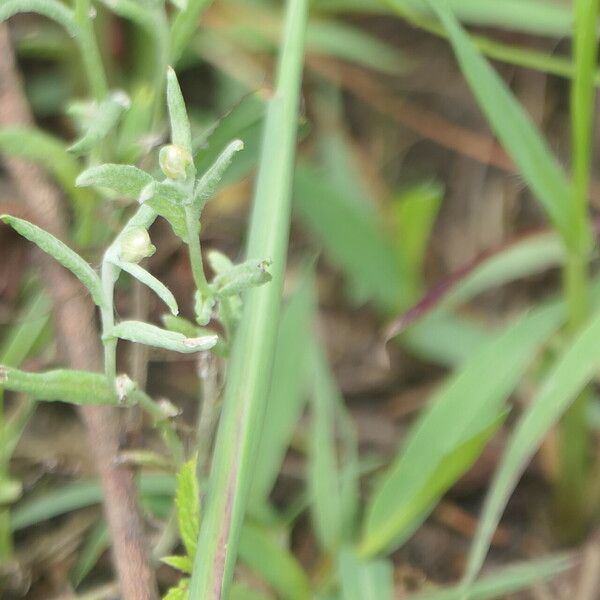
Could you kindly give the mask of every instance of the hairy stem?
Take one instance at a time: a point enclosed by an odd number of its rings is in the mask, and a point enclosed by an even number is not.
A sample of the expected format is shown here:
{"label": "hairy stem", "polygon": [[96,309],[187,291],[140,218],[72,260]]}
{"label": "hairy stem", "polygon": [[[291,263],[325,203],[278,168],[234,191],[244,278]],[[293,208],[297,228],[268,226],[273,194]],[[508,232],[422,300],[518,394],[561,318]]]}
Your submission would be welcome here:
{"label": "hairy stem", "polygon": [[211,293],[204,271],[202,259],[200,239],[200,230],[199,221],[196,212],[192,206],[185,206],[185,212],[188,240],[189,255],[191,264],[192,273],[195,285],[197,289],[201,294],[203,298],[209,297]]}

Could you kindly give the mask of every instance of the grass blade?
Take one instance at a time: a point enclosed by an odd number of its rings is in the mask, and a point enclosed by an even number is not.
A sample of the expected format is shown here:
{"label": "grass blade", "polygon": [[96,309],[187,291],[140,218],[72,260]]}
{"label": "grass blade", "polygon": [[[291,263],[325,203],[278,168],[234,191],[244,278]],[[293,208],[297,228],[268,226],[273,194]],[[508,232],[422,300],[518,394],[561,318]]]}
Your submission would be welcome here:
{"label": "grass blade", "polygon": [[303,62],[304,37],[308,10],[308,0],[289,0],[274,96],[269,100],[246,259],[270,257],[273,261],[271,282],[246,293],[243,315],[234,343],[210,478],[205,517],[202,523],[196,560],[190,586],[190,600],[210,600],[228,596],[242,523],[245,514],[251,477],[250,471],[255,461],[273,361],[289,232],[290,212],[290,197],[297,131],[300,86]]}
{"label": "grass blade", "polygon": [[429,2],[445,27],[463,73],[489,123],[502,144],[515,162],[520,172],[552,222],[569,244],[576,245],[581,243],[574,228],[574,217],[571,199],[571,187],[560,165],[525,111],[514,97],[504,82],[480,54],[453,14],[447,3]]}
{"label": "grass blade", "polygon": [[351,549],[345,548],[339,553],[337,568],[342,590],[342,600],[393,600],[394,596],[393,569],[392,563],[387,560],[364,561],[357,558]]}
{"label": "grass blade", "polygon": [[[558,555],[530,561],[522,564],[512,565],[484,576],[472,584],[466,597],[469,600],[487,600],[493,598],[505,598],[509,595],[529,587],[536,583],[553,578],[573,566],[575,562],[570,555]],[[459,600],[465,597],[463,587],[455,586],[449,588],[420,593],[408,596],[406,600]]]}
{"label": "grass blade", "polygon": [[471,549],[464,579],[465,586],[471,584],[482,566],[489,547],[491,538],[500,519],[505,506],[523,470],[546,434],[556,423],[577,395],[595,374],[600,364],[600,348],[598,344],[600,333],[600,311],[561,355],[526,411],[520,419],[510,440],[487,497],[479,523],[478,530]]}
{"label": "grass blade", "polygon": [[[387,474],[378,485],[368,504],[361,548],[363,555],[372,555],[390,547],[419,514],[448,488],[453,481],[445,481],[442,489],[435,489],[439,479],[444,479],[438,471],[444,460],[491,427],[505,409],[505,402],[520,380],[533,356],[562,322],[564,310],[560,305],[551,305],[536,310],[518,320],[499,334],[455,373],[441,391],[432,399],[429,409],[423,413],[412,429],[406,444]],[[471,460],[460,459],[464,471],[477,456],[475,452],[482,445],[476,443],[469,454]],[[435,493],[424,493],[432,480]],[[452,429],[447,428],[449,422],[453,423]]]}

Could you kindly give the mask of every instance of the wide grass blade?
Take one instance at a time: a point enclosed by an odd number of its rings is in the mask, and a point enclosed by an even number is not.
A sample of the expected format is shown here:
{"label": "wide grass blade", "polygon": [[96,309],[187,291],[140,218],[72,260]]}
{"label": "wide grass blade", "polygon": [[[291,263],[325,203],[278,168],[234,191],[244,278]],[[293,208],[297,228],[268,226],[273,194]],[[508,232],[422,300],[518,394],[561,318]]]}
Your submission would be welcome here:
{"label": "wide grass blade", "polygon": [[[423,413],[412,429],[409,437],[395,462],[377,486],[368,504],[361,548],[362,554],[369,556],[390,548],[421,513],[454,482],[446,479],[439,470],[444,461],[460,448],[469,450],[466,457],[461,456],[459,462],[460,469],[448,465],[446,470],[454,471],[456,479],[475,460],[486,438],[485,432],[490,428],[488,436],[493,432],[494,422],[504,413],[506,400],[517,385],[535,354],[546,340],[562,323],[565,311],[561,305],[552,305],[537,309],[519,319],[499,334],[461,367],[431,401],[429,409]],[[478,436],[484,437],[478,444]]]}
{"label": "wide grass blade", "polygon": [[390,561],[383,559],[365,561],[358,558],[350,548],[343,548],[338,555],[337,570],[342,592],[342,600],[393,600],[394,596],[393,566]]}
{"label": "wide grass blade", "polygon": [[272,281],[247,292],[241,323],[235,339],[224,397],[223,412],[217,436],[205,514],[201,529],[196,560],[190,586],[190,600],[208,600],[227,597],[233,573],[240,531],[247,504],[252,470],[255,462],[273,362],[289,232],[290,212],[290,196],[298,119],[299,98],[303,59],[304,37],[308,8],[308,0],[289,0],[274,96],[269,100],[246,259],[272,258]]}
{"label": "wide grass blade", "polygon": [[500,519],[505,506],[521,474],[546,434],[556,423],[578,394],[596,373],[600,364],[600,348],[598,341],[600,334],[600,311],[561,355],[548,375],[526,411],[520,419],[510,440],[487,497],[479,523],[478,530],[471,549],[464,580],[465,586],[472,583],[482,565],[488,550],[491,538]]}
{"label": "wide grass blade", "polygon": [[521,174],[544,209],[551,221],[569,245],[576,246],[582,243],[575,227],[571,188],[570,184],[557,160],[550,151],[545,141],[525,111],[513,95],[505,83],[481,55],[459,23],[446,2],[429,2],[439,17],[447,32],[462,71],[489,123],[502,144],[515,162]]}
{"label": "wide grass blade", "polygon": [[269,584],[282,600],[308,600],[312,597],[308,578],[301,565],[289,550],[281,545],[276,536],[267,530],[250,523],[246,523],[242,530],[239,549],[240,561],[249,567]]}

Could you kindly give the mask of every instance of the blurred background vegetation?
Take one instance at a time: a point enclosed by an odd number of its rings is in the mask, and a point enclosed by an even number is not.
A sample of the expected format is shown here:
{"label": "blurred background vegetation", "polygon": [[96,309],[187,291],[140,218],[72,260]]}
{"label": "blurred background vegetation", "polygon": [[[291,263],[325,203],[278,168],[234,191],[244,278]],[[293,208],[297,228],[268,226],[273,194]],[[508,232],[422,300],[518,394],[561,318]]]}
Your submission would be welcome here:
{"label": "blurred background vegetation", "polygon": [[[399,598],[448,586],[463,575],[481,504],[505,446],[507,433],[562,345],[564,333],[545,334],[548,324],[532,320],[518,330],[517,315],[558,295],[564,250],[516,166],[495,139],[456,62],[442,26],[419,0],[318,0],[312,3],[307,35],[299,150],[293,186],[294,212],[282,316],[269,407],[252,489],[250,514],[242,538],[235,590],[239,598]],[[84,430],[72,408],[61,404],[34,405],[25,398],[9,396],[1,430],[3,598],[114,598],[106,530]],[[200,173],[231,139],[245,142],[203,219],[202,244],[237,259],[242,253],[265,109],[282,22],[283,3],[265,0],[218,0],[204,3],[198,27],[175,64],[190,115]],[[68,204],[72,239],[93,266],[129,211],[127,201],[73,186],[82,164],[64,149],[78,135],[75,100],[88,99],[87,77],[72,40],[56,23],[28,13],[10,19],[10,34],[38,129],[0,129],[0,151],[40,162],[60,187]],[[571,3],[545,0],[453,1],[451,8],[543,134],[561,164],[569,163],[569,93],[573,18]],[[557,598],[572,596],[584,575],[566,569],[571,563],[562,556],[531,563],[557,550],[566,537],[556,533],[551,486],[559,469],[555,434],[551,431],[510,501],[505,518],[493,537],[489,567],[525,560],[524,567],[493,574],[476,597],[507,597],[516,589],[535,585],[520,597]],[[94,5],[94,24],[111,88],[125,89],[133,104],[108,142],[113,162],[142,162],[166,131],[148,135],[159,48],[151,9],[139,16],[140,0],[108,0]],[[27,242],[2,226],[0,244],[0,364],[38,371],[62,364],[52,330],[51,307]],[[198,365],[194,359],[131,348],[120,356],[122,366],[156,398],[166,397],[182,411],[173,422],[188,448],[193,446],[198,424]],[[138,470],[143,508],[152,542],[161,544],[175,489],[173,464],[161,464],[162,444],[138,411],[126,413],[122,459]],[[165,222],[157,222],[151,232],[157,250],[148,268],[182,299],[182,316],[193,317],[192,278],[186,254]],[[163,307],[139,285],[123,279],[118,290],[117,312],[161,323]],[[27,217],[12,181],[0,173],[0,212]],[[594,508],[582,531],[571,537],[576,551],[593,542]],[[177,583],[178,572],[164,564],[157,571],[162,588]],[[589,428],[595,432],[600,423],[600,405],[594,396],[589,408]],[[592,211],[600,200],[596,169],[592,171],[590,199]],[[423,418],[430,399],[446,407],[436,418]],[[369,562],[360,562],[344,548],[355,541]],[[222,384],[223,364],[215,359],[215,387]],[[474,405],[484,407],[476,420],[467,420]],[[512,394],[513,412],[506,418],[506,398]],[[551,584],[536,581],[565,570]],[[489,350],[505,344],[502,356]]]}

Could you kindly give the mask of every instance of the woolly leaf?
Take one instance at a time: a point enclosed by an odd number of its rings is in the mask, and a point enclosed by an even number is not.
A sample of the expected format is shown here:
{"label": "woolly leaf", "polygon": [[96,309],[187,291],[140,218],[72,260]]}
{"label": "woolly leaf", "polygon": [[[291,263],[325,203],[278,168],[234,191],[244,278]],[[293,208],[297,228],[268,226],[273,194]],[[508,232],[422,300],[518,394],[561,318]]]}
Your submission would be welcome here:
{"label": "woolly leaf", "polygon": [[191,131],[184,100],[181,91],[174,68],[169,67],[167,71],[167,102],[170,122],[172,143],[182,147],[192,154]]}
{"label": "woolly leaf", "polygon": [[24,237],[35,244],[43,251],[54,258],[58,262],[73,273],[89,291],[95,304],[100,307],[106,306],[101,283],[97,274],[86,261],[54,236],[28,221],[8,215],[1,215],[0,220],[7,224]]}
{"label": "woolly leaf", "polygon": [[134,166],[117,164],[102,164],[104,165],[95,166],[85,170],[76,178],[76,185],[80,187],[96,186],[110,189],[129,198],[138,198],[142,192],[148,185],[153,183],[154,179],[146,172]]}
{"label": "woolly leaf", "polygon": [[179,333],[166,330],[150,324],[139,321],[123,321],[112,328],[111,336],[147,345],[183,353],[190,353],[207,350],[211,348],[218,342],[218,335],[211,335],[192,338],[188,338]]}
{"label": "woolly leaf", "polygon": [[139,196],[139,202],[146,204],[162,217],[169,222],[175,234],[183,241],[187,243],[188,239],[185,212],[183,205],[186,197],[183,191],[175,185],[167,182],[160,182],[152,181],[142,190]]}

